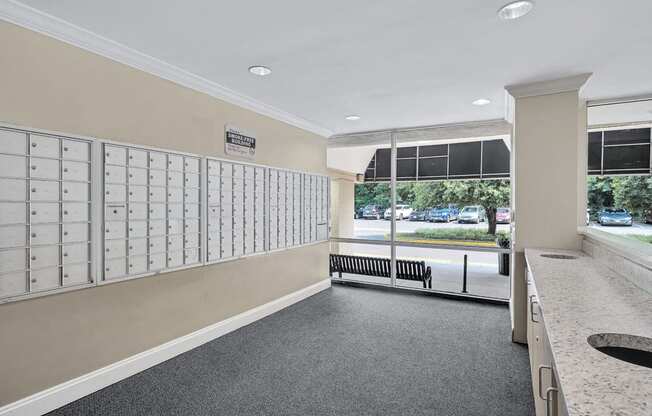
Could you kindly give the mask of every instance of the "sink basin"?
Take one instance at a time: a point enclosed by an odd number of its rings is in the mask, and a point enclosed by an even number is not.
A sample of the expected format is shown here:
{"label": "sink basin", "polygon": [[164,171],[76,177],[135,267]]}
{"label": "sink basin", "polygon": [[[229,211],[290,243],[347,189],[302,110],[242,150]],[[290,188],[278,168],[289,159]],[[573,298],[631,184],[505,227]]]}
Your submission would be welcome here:
{"label": "sink basin", "polygon": [[555,259],[568,260],[577,259],[577,257],[576,256],[560,254],[541,254],[541,257]]}
{"label": "sink basin", "polygon": [[587,341],[592,347],[601,352],[617,359],[633,364],[649,368],[652,368],[652,338],[643,337],[625,334],[613,333],[602,333],[589,336]]}

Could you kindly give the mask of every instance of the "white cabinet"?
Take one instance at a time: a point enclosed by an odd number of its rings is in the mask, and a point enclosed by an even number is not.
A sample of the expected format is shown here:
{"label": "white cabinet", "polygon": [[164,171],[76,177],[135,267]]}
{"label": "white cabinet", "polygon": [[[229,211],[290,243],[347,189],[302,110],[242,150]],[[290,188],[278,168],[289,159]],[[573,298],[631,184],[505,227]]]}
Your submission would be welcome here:
{"label": "white cabinet", "polygon": [[113,183],[124,184],[126,181],[126,167],[122,166],[117,166],[107,165],[105,168],[105,183]]}
{"label": "white cabinet", "polygon": [[[0,300],[36,292],[55,290],[70,284],[87,284],[93,279],[89,270],[91,246],[89,225],[91,197],[90,193],[91,141],[18,130],[0,128],[0,188],[2,192],[0,209]],[[86,269],[84,273],[70,269],[69,274],[73,277],[64,279],[61,268],[74,262],[84,263]],[[67,246],[73,242],[80,242],[78,246]]]}
{"label": "white cabinet", "polygon": [[104,145],[104,158],[105,164],[112,164],[116,165],[125,166],[126,164],[126,148],[121,146],[116,146],[106,144],[108,145]]}
{"label": "white cabinet", "polygon": [[128,165],[131,167],[140,168],[148,168],[148,154],[146,150],[129,149],[129,158],[128,156],[129,161]]}
{"label": "white cabinet", "polygon": [[127,258],[115,258],[117,259],[105,260],[104,275],[104,279],[110,280],[126,276],[127,266],[126,268]]}
{"label": "white cabinet", "polygon": [[130,185],[148,185],[148,174],[147,169],[137,168],[129,168],[128,181]]}
{"label": "white cabinet", "polygon": [[126,240],[119,239],[121,240],[109,240],[105,241],[104,247],[104,256],[106,259],[121,258],[127,256],[127,251],[126,246],[127,248]]}
{"label": "white cabinet", "polygon": [[64,265],[62,268],[62,280],[64,286],[70,286],[88,283],[90,280],[90,272],[88,263],[79,263],[81,264]]}

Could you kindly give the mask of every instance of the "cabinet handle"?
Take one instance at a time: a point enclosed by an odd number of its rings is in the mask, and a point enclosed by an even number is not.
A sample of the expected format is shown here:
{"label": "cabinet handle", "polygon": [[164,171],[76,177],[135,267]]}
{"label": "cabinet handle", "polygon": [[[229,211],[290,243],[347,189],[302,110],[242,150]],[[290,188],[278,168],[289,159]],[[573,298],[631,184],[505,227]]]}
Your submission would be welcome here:
{"label": "cabinet handle", "polygon": [[65,188],[63,192],[66,194],[68,193],[68,190],[66,189]]}
{"label": "cabinet handle", "polygon": [[[64,236],[67,236],[68,234],[68,233],[66,230],[64,233]],[[108,230],[107,231],[108,233]]]}
{"label": "cabinet handle", "polygon": [[34,165],[32,165],[31,168],[32,170],[36,170],[37,167]]}
{"label": "cabinet handle", "polygon": [[37,143],[33,142],[32,145],[32,147],[35,147],[33,148],[37,147]]}
{"label": "cabinet handle", "polygon": [[64,168],[63,172],[64,171],[66,174],[68,172],[68,168]]}
{"label": "cabinet handle", "polygon": [[67,152],[68,151],[68,147],[64,147],[64,152]]}
{"label": "cabinet handle", "polygon": [[31,283],[36,283],[37,281],[37,279],[33,278],[31,279]]}
{"label": "cabinet handle", "polygon": [[66,209],[64,212],[64,215],[68,215],[68,211]]}
{"label": "cabinet handle", "polygon": [[558,389],[554,387],[551,387],[546,390],[546,400],[545,398],[546,404],[546,416],[550,416],[554,413],[551,411],[551,407],[550,404],[553,403],[551,393],[558,393]]}
{"label": "cabinet handle", "polygon": [[37,213],[37,211],[32,211],[32,215],[36,215]]}
{"label": "cabinet handle", "polygon": [[110,252],[110,249],[108,248],[106,248],[106,252]]}
{"label": "cabinet handle", "polygon": [[68,256],[68,253],[64,253],[63,256],[66,257]]}
{"label": "cabinet handle", "polygon": [[540,321],[533,318],[538,315],[534,313],[534,306],[535,304],[538,305],[538,301],[534,300],[533,299],[537,296],[533,295],[530,295],[530,320],[534,323],[539,323]]}
{"label": "cabinet handle", "polygon": [[31,191],[33,193],[37,192],[36,191],[36,188],[32,188]]}
{"label": "cabinet handle", "polygon": [[552,366],[548,365],[540,365],[538,368],[538,393],[540,398],[546,402],[547,398],[543,396],[542,389],[542,377],[543,369],[547,369],[551,371],[552,371]]}
{"label": "cabinet handle", "polygon": [[67,278],[70,276],[67,274],[68,273],[64,274],[64,276],[62,277]]}
{"label": "cabinet handle", "polygon": [[37,259],[36,256],[32,256],[31,259],[32,261],[33,259],[33,261]]}

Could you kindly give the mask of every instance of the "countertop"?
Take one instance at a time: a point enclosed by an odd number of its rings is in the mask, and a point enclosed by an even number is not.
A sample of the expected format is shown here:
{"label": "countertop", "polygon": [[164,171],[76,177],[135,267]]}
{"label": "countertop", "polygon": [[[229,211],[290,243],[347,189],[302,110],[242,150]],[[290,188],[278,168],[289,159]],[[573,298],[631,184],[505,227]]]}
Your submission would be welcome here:
{"label": "countertop", "polygon": [[[652,369],[624,362],[601,353],[588,344],[587,337],[597,333],[622,333],[652,338],[652,296],[634,285],[628,280],[601,266],[593,259],[582,252],[544,249],[525,249],[525,255],[530,269],[533,275],[541,309],[552,351],[560,386],[568,408],[569,416],[591,415],[652,416]],[[540,257],[542,253],[555,253],[576,256],[572,261]]]}

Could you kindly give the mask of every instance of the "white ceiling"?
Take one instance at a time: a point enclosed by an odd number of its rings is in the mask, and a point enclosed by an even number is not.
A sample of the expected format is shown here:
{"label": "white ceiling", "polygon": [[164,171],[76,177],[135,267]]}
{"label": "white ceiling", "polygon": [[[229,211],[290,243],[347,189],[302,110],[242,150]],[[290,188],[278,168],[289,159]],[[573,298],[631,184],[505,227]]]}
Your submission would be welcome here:
{"label": "white ceiling", "polygon": [[[504,86],[590,72],[595,73],[583,91],[589,99],[652,93],[652,20],[652,1],[538,0],[533,12],[520,20],[505,23],[497,18],[496,12],[507,0],[424,1],[420,0],[331,0],[325,1],[285,0],[267,1],[171,0],[21,0],[28,5],[267,104],[337,133],[504,118]],[[257,64],[271,66],[273,74],[262,79],[247,73],[247,68]],[[477,108],[470,103],[480,97],[492,99],[492,105]],[[358,114],[363,118],[355,123],[343,119],[346,114]]]}

